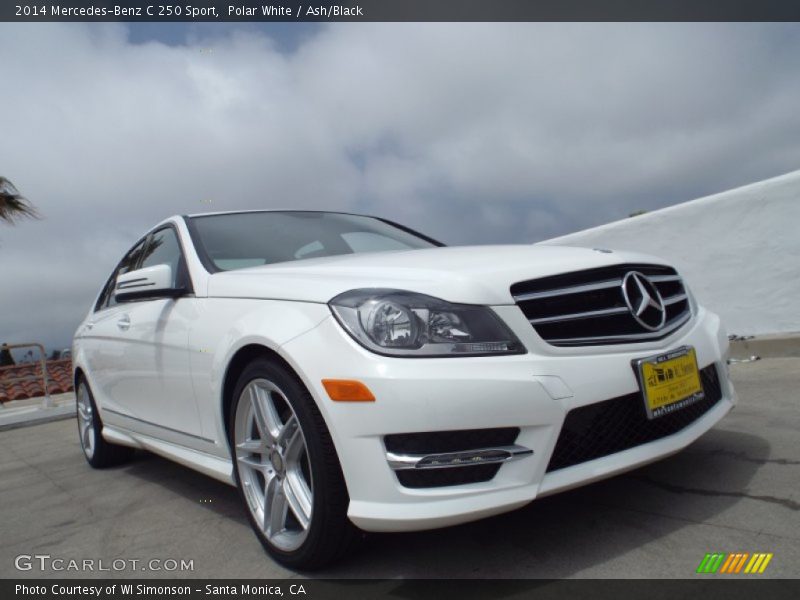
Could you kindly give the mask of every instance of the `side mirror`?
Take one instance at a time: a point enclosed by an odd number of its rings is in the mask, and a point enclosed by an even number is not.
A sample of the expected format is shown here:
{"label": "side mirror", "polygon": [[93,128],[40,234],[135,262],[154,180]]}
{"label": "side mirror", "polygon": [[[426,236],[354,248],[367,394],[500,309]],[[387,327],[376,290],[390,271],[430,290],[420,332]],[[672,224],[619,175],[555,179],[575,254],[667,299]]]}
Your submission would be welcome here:
{"label": "side mirror", "polygon": [[139,299],[149,298],[178,297],[186,292],[185,288],[177,288],[173,286],[173,276],[171,266],[164,263],[118,275],[115,290],[115,298],[117,302],[122,302]]}

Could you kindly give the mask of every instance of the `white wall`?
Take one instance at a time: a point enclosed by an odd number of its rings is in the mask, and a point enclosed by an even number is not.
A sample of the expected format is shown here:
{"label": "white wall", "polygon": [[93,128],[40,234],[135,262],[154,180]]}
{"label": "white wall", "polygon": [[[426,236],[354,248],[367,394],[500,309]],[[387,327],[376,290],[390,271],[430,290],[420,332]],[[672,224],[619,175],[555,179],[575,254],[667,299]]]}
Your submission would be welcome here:
{"label": "white wall", "polygon": [[758,334],[800,332],[800,170],[779,177],[543,242],[547,244],[570,245],[641,251],[665,258],[676,266],[686,279],[700,302],[720,314],[729,333]]}

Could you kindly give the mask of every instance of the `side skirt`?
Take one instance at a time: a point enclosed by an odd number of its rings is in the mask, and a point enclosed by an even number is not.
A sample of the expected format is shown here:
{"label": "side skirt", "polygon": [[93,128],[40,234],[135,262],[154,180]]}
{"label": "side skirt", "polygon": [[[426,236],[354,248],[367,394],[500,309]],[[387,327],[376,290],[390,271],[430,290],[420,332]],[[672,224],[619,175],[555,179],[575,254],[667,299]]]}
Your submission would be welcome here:
{"label": "side skirt", "polygon": [[108,442],[147,450],[218,480],[233,486],[235,485],[231,461],[143,434],[130,431],[117,426],[104,425],[102,432],[103,436]]}

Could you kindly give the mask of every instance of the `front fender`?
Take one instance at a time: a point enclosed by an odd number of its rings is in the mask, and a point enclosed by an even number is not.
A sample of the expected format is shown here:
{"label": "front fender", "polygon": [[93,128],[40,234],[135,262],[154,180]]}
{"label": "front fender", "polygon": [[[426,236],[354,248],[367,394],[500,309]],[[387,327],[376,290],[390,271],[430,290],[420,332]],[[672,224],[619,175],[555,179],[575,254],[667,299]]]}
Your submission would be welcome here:
{"label": "front fender", "polygon": [[216,441],[221,452],[228,455],[224,419],[221,413],[225,379],[229,365],[238,352],[248,346],[257,345],[282,355],[281,346],[315,327],[331,315],[329,308],[325,304],[276,300],[209,298],[204,301],[196,326],[192,328],[189,341],[192,375],[201,420],[205,436]]}

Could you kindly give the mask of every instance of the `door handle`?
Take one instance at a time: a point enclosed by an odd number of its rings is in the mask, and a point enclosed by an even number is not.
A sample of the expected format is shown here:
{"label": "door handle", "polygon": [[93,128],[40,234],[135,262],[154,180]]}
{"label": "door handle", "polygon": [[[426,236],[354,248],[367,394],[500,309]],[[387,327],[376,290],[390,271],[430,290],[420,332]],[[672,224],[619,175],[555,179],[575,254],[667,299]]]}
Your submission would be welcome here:
{"label": "door handle", "polygon": [[128,314],[124,314],[117,320],[117,325],[120,330],[127,331],[130,327],[131,322]]}

